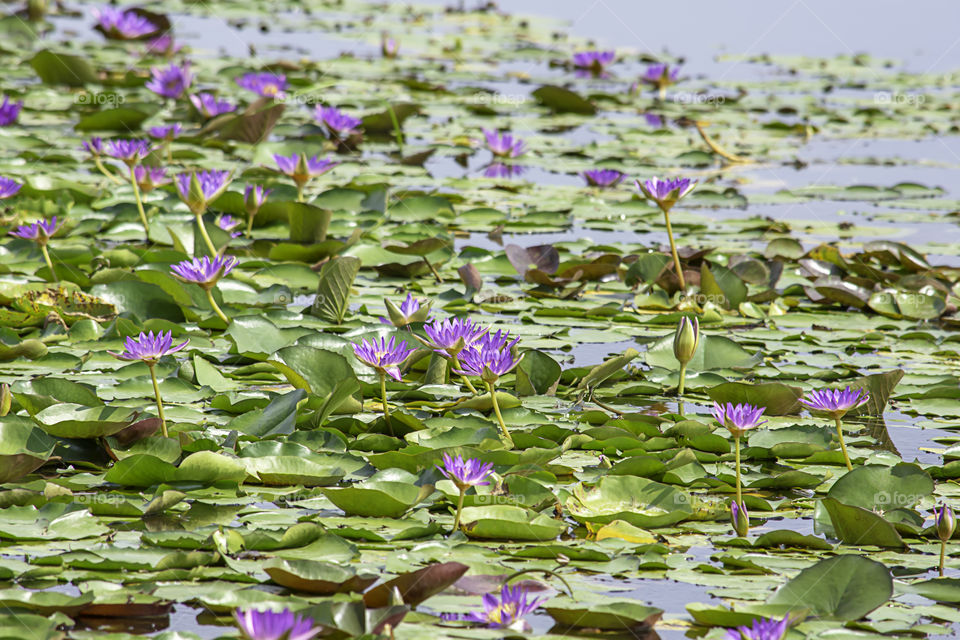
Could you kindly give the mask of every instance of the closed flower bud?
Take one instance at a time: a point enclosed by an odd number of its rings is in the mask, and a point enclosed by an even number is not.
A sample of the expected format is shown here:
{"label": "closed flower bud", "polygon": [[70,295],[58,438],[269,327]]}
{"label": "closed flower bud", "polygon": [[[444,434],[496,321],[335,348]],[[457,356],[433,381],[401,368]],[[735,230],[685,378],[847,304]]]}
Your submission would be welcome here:
{"label": "closed flower bud", "polygon": [[940,509],[936,510],[936,525],[937,535],[940,540],[945,542],[951,539],[956,527],[956,519],[954,513],[951,508],[945,505],[941,505]]}
{"label": "closed flower bud", "polygon": [[696,317],[690,319],[685,316],[681,318],[676,330],[673,345],[674,354],[677,360],[682,364],[687,364],[693,357],[698,347],[699,341],[699,323]]}
{"label": "closed flower bud", "polygon": [[732,526],[734,530],[739,537],[747,537],[749,530],[749,514],[745,506],[739,505],[735,501],[731,503],[730,516]]}

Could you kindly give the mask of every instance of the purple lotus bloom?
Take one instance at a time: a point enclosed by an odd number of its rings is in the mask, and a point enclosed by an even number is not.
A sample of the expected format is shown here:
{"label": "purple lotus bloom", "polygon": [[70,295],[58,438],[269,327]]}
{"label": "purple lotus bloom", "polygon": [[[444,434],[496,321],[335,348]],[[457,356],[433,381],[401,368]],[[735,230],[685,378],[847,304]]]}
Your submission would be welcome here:
{"label": "purple lotus bloom", "polygon": [[644,197],[656,203],[662,211],[667,212],[681,199],[690,193],[697,186],[697,181],[688,178],[662,179],[654,177],[644,182],[636,181],[637,188]]}
{"label": "purple lotus bloom", "polygon": [[428,346],[441,355],[456,357],[463,349],[472,345],[488,333],[490,328],[474,323],[471,319],[449,318],[442,321],[436,320],[431,324],[424,326],[424,330],[429,339]]}
{"label": "purple lotus bloom", "polygon": [[596,169],[584,171],[582,174],[588,185],[604,188],[609,188],[617,185],[623,180],[625,176],[622,172],[612,169]]}
{"label": "purple lotus bloom", "polygon": [[0,126],[8,126],[16,122],[23,105],[23,101],[11,102],[8,96],[4,96],[3,101],[0,105]]}
{"label": "purple lotus bloom", "polygon": [[152,331],[148,333],[141,332],[137,338],[129,336],[125,339],[123,353],[108,351],[112,356],[126,360],[139,360],[150,363],[154,363],[164,356],[181,350],[188,344],[189,340],[185,340],[181,345],[172,346],[172,332],[159,332],[155,335]]}
{"label": "purple lotus bloom", "polygon": [[130,9],[120,9],[108,6],[96,8],[92,11],[94,17],[98,22],[97,26],[106,38],[121,40],[133,40],[145,37],[157,31],[158,27],[151,22],[145,17]]}
{"label": "purple lotus bloom", "polygon": [[729,403],[723,404],[715,402],[712,412],[715,419],[732,433],[737,436],[741,436],[747,431],[767,422],[759,420],[766,409],[763,407],[757,407],[744,403],[735,404]]}
{"label": "purple lotus bloom", "polygon": [[334,168],[338,164],[329,158],[321,159],[316,155],[308,159],[305,154],[294,154],[289,157],[277,154],[273,157],[278,167],[279,171],[291,177],[298,186],[306,184],[311,178],[319,176]]}
{"label": "purple lotus bloom", "polygon": [[616,55],[614,51],[586,51],[575,53],[573,57],[573,63],[575,67],[595,73],[601,73],[605,67],[613,63],[615,59]]}
{"label": "purple lotus bloom", "polygon": [[665,86],[676,82],[679,74],[679,68],[669,69],[668,65],[659,63],[649,66],[641,78],[643,81],[656,86]]}
{"label": "purple lotus bloom", "polygon": [[294,614],[288,608],[280,612],[247,610],[243,611],[237,609],[234,614],[237,624],[247,640],[310,640],[319,634],[322,630],[321,626],[316,626],[313,619]]}
{"label": "purple lotus bloom", "polygon": [[23,186],[12,179],[6,177],[0,176],[0,200],[7,199],[17,194]]}
{"label": "purple lotus bloom", "polygon": [[751,627],[741,626],[735,629],[729,629],[724,640],[782,640],[785,634],[789,624],[789,615],[780,620],[761,618],[753,619]]}
{"label": "purple lotus bloom", "polygon": [[446,453],[442,455],[443,466],[436,466],[445,477],[453,482],[461,490],[471,486],[489,485],[487,478],[493,470],[493,463],[483,463],[478,459],[470,459],[465,461],[459,453],[455,458]]}
{"label": "purple lotus bloom", "polygon": [[665,122],[663,118],[659,115],[652,113],[644,113],[644,118],[648,125],[655,128],[659,129],[665,127]]}
{"label": "purple lotus bloom", "polygon": [[283,97],[287,84],[286,75],[267,72],[261,72],[259,73],[248,73],[236,79],[236,84],[242,88],[249,90],[263,97],[272,97],[279,98]]}
{"label": "purple lotus bloom", "polygon": [[499,598],[493,594],[484,594],[483,599],[483,611],[476,611],[465,615],[451,614],[443,614],[443,620],[463,620],[483,624],[493,628],[505,628],[510,627],[521,621],[524,616],[535,610],[540,603],[541,599],[528,600],[528,590],[520,585],[512,588],[503,584]]}
{"label": "purple lotus bloom", "polygon": [[488,178],[510,178],[522,176],[527,171],[527,167],[520,165],[510,164],[506,164],[498,162],[493,162],[486,167],[484,171],[484,176]]}
{"label": "purple lotus bloom", "polygon": [[249,215],[255,215],[266,201],[267,197],[272,191],[264,188],[262,185],[246,185],[244,192],[244,197],[245,209]]}
{"label": "purple lotus bloom", "polygon": [[389,375],[398,381],[402,378],[398,367],[415,351],[404,341],[397,342],[393,336],[388,342],[382,337],[368,341],[364,338],[360,344],[353,344],[355,356],[361,361],[380,372]]}
{"label": "purple lotus bloom", "polygon": [[145,85],[147,89],[163,97],[174,99],[179,99],[185,94],[192,81],[192,75],[189,69],[189,64],[185,63],[181,66],[172,64],[165,68],[155,67],[151,69],[152,79]]}
{"label": "purple lotus bloom", "polygon": [[195,109],[203,116],[209,119],[227,113],[235,111],[236,107],[227,100],[219,100],[211,93],[204,92],[199,94],[190,95],[189,98]]}
{"label": "purple lotus bloom", "polygon": [[172,140],[179,136],[182,130],[181,124],[175,123],[176,124],[165,126],[158,126],[152,127],[147,130],[149,135],[153,138],[161,140]]}
{"label": "purple lotus bloom", "polygon": [[151,145],[148,141],[131,139],[120,139],[120,140],[107,141],[106,150],[107,155],[124,162],[129,166],[133,166],[137,164],[151,152]]}
{"label": "purple lotus bloom", "polygon": [[104,153],[102,138],[98,137],[93,137],[88,140],[81,143],[81,149],[86,151],[93,157],[98,157]]}
{"label": "purple lotus bloom", "polygon": [[399,45],[397,40],[387,34],[383,34],[381,41],[381,53],[384,58],[392,59],[397,57],[399,49]]}
{"label": "purple lotus bloom", "polygon": [[935,510],[935,526],[938,538],[942,541],[945,542],[951,539],[956,528],[956,518],[952,509],[945,504],[941,504],[939,509]]}
{"label": "purple lotus bloom", "polygon": [[171,267],[171,271],[175,277],[185,282],[197,284],[205,288],[211,288],[234,268],[238,262],[237,257],[217,255],[212,260],[207,256],[185,260]]}
{"label": "purple lotus bloom", "polygon": [[506,133],[502,134],[496,130],[482,129],[489,150],[497,157],[518,157],[524,153],[526,145],[522,139],[518,138],[514,138],[512,134]]}
{"label": "purple lotus bloom", "polygon": [[183,47],[176,43],[171,34],[166,33],[148,41],[146,45],[146,52],[151,55],[169,57],[178,52]]}
{"label": "purple lotus bloom", "polygon": [[824,389],[807,392],[800,402],[810,410],[823,412],[835,417],[841,417],[851,410],[868,402],[870,398],[869,394],[862,389],[852,389],[848,386],[844,390],[836,389]]}
{"label": "purple lotus bloom", "polygon": [[319,123],[323,124],[331,137],[335,137],[339,139],[344,139],[359,132],[359,128],[362,122],[361,119],[350,116],[333,106],[326,107],[318,105],[315,110],[314,117]]}
{"label": "purple lotus bloom", "polygon": [[18,226],[15,230],[9,232],[8,234],[24,239],[45,243],[48,238],[54,235],[58,227],[57,215],[47,220],[39,220],[31,224]]}
{"label": "purple lotus bloom", "polygon": [[[176,184],[178,192],[181,198],[194,213],[201,212],[226,189],[230,182],[230,173],[225,170],[207,170],[193,173],[187,172],[176,175]],[[194,180],[195,180],[198,188],[192,189]]]}
{"label": "purple lotus bloom", "polygon": [[143,193],[147,193],[159,187],[170,183],[171,179],[167,176],[166,169],[162,167],[146,167],[142,165],[134,166],[134,176],[139,188]]}
{"label": "purple lotus bloom", "polygon": [[226,214],[222,214],[216,220],[217,227],[226,232],[230,233],[231,237],[234,238],[238,237],[243,234],[239,231],[233,231],[236,229],[242,224],[242,221]]}
{"label": "purple lotus bloom", "polygon": [[382,324],[390,324],[400,327],[406,326],[412,322],[421,321],[425,321],[429,318],[424,315],[429,313],[429,308],[432,303],[426,305],[423,312],[421,314],[421,301],[408,293],[406,299],[397,307],[393,302],[388,299],[385,300],[390,318],[382,317],[380,319]]}
{"label": "purple lotus bloom", "polygon": [[480,377],[489,384],[496,382],[500,377],[510,372],[519,364],[520,360],[513,355],[512,348],[518,343],[519,337],[509,341],[509,333],[499,331],[495,334],[488,333],[459,354],[460,369],[454,372]]}

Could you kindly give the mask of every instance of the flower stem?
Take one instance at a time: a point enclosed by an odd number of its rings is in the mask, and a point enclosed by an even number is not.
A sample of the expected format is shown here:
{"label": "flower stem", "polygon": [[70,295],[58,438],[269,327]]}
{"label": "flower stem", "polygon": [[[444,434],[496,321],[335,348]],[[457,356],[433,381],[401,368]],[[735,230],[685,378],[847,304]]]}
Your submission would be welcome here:
{"label": "flower stem", "polygon": [[945,559],[946,541],[941,539],[941,544],[939,562],[939,576],[944,577]]}
{"label": "flower stem", "polygon": [[[451,533],[454,533],[459,530],[461,519],[462,510],[464,502],[465,494],[465,488],[459,488],[459,496],[456,514],[454,524]],[[942,559],[941,561],[941,568],[942,566]],[[942,576],[942,569],[941,574]]]}
{"label": "flower stem", "polygon": [[249,238],[252,233],[253,222],[254,220],[255,214],[248,214],[246,234]]}
{"label": "flower stem", "polygon": [[685,380],[687,367],[687,363],[681,363],[679,374],[679,380],[677,392],[678,396],[682,396],[684,392],[685,384]]}
{"label": "flower stem", "polygon": [[663,102],[666,98],[666,86],[665,84],[661,84],[658,88],[658,98],[660,102]]}
{"label": "flower stem", "polygon": [[837,432],[841,448],[845,462],[848,471],[852,470],[852,467],[850,459],[848,455],[843,436],[842,427],[842,422],[840,416],[834,416],[836,425]]}
{"label": "flower stem", "polygon": [[224,313],[216,302],[213,296],[212,292],[212,288],[207,288],[205,289],[208,301],[212,309],[216,314],[225,324],[229,325],[230,321]]}
{"label": "flower stem", "polygon": [[298,182],[297,187],[297,202],[304,202],[304,184],[299,184]]}
{"label": "flower stem", "polygon": [[52,280],[56,283],[60,281],[54,269],[52,262],[46,243],[45,242],[40,244],[40,248],[46,264],[51,273]]}
{"label": "flower stem", "polygon": [[101,173],[113,182],[117,184],[121,184],[121,181],[118,177],[108,170],[106,168],[103,164],[99,157],[94,157],[94,161],[95,165]]}
{"label": "flower stem", "polygon": [[425,255],[422,258],[434,276],[437,282],[442,284],[443,280],[435,268]]}
{"label": "flower stem", "polygon": [[743,506],[742,498],[741,479],[741,456],[740,435],[735,435],[735,453],[736,475],[736,499],[739,507]]}
{"label": "flower stem", "polygon": [[501,430],[503,438],[508,446],[508,448],[514,448],[514,443],[509,433],[505,424],[497,401],[495,389],[493,384],[488,382],[486,385],[489,392],[493,408]]}
{"label": "flower stem", "polygon": [[[473,395],[477,395],[478,393],[477,389],[474,387],[467,376],[463,374],[458,374],[465,385],[468,389]],[[451,369],[456,370],[461,369],[461,366],[456,356],[451,356]]]}
{"label": "flower stem", "polygon": [[196,213],[195,218],[202,236],[207,247],[211,257],[215,257],[218,253],[207,231],[203,220],[202,213]]}
{"label": "flower stem", "polygon": [[157,378],[155,372],[155,364],[151,363],[148,363],[148,367],[151,375],[155,396],[159,417],[161,420],[161,429],[163,437],[168,437],[168,434],[163,407],[159,388]]}
{"label": "flower stem", "polygon": [[381,395],[384,418],[392,437],[394,434],[387,400],[386,385],[386,375],[381,371],[379,375],[380,383]]}
{"label": "flower stem", "polygon": [[149,244],[149,224],[144,209],[139,187],[135,175],[134,166],[131,165],[130,170],[130,180],[134,195],[141,223],[143,225],[147,241]]}
{"label": "flower stem", "polygon": [[668,210],[663,210],[672,255],[676,272],[680,285],[681,291],[685,291],[686,287],[681,265],[674,238],[672,231],[672,228]]}

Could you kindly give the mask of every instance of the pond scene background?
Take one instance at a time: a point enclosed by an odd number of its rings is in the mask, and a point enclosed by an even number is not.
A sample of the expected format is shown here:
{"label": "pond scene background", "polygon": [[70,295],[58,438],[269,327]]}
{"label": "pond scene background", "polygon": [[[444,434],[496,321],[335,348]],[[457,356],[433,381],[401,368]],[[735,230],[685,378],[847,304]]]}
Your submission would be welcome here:
{"label": "pond scene background", "polygon": [[[0,595],[3,638],[267,638],[251,621],[263,611],[294,611],[320,637],[902,638],[953,637],[960,628],[960,586],[951,511],[958,506],[958,286],[960,6],[938,2],[764,2],[643,4],[625,1],[343,2],[163,2],[129,5],[126,27],[104,28],[110,4],[32,2],[1,19],[7,105],[0,112],[3,240],[0,244],[0,447]],[[488,337],[441,348],[435,333],[450,319],[475,323]],[[815,391],[848,389],[858,398],[847,407],[817,407]],[[691,185],[658,197],[645,182],[655,177],[691,180]],[[738,403],[764,410],[744,427],[729,417]],[[455,457],[486,467],[467,483]],[[603,63],[581,64],[574,54],[612,52]],[[765,631],[749,626],[762,619],[787,622]],[[169,341],[152,352],[145,345],[162,331]],[[156,29],[124,35],[140,19]],[[606,169],[610,185],[586,172]]]}

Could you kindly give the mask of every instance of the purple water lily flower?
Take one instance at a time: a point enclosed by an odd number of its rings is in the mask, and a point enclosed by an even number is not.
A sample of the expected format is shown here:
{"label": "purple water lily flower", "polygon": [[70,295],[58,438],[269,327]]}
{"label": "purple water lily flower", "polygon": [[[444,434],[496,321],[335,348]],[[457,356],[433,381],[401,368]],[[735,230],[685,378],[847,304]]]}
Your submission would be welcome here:
{"label": "purple water lily flower", "polygon": [[246,89],[264,97],[282,98],[287,85],[286,75],[267,72],[251,72],[243,75],[236,79],[236,84],[242,88]]}
{"label": "purple water lily flower", "polygon": [[789,624],[789,615],[781,620],[762,618],[753,619],[751,627],[741,626],[735,629],[729,629],[724,640],[782,640],[785,634]]}
{"label": "purple water lily flower", "polygon": [[0,176],[0,200],[7,199],[17,194],[23,186],[12,179],[6,177]]}
{"label": "purple water lily flower", "polygon": [[868,402],[870,398],[869,394],[862,389],[852,389],[848,386],[844,390],[836,389],[824,389],[807,392],[800,402],[810,410],[827,413],[834,417],[841,417],[851,410]]}
{"label": "purple water lily flower", "polygon": [[171,179],[167,174],[166,169],[162,167],[146,167],[142,165],[138,165],[133,168],[135,179],[139,188],[143,193],[147,193],[159,187],[170,183]]}
{"label": "purple water lily flower", "polygon": [[92,12],[94,17],[98,21],[97,27],[106,38],[119,40],[134,40],[142,38],[156,32],[159,28],[145,17],[130,9],[121,9],[109,6],[104,6],[100,8],[94,8]]}
{"label": "purple water lily flower", "polygon": [[514,138],[513,134],[505,133],[502,134],[496,130],[482,129],[489,150],[497,157],[517,157],[521,155],[525,152],[526,144],[521,138]]}
{"label": "purple water lily flower", "polygon": [[207,92],[195,94],[189,96],[190,101],[196,110],[204,117],[209,119],[223,114],[235,111],[236,107],[227,100],[218,100],[216,96]]}
{"label": "purple water lily flower", "polygon": [[318,105],[315,110],[314,116],[316,120],[326,128],[330,136],[341,140],[349,137],[359,132],[359,128],[362,122],[361,119],[350,116],[345,113],[336,107],[332,106],[326,107]]}
{"label": "purple water lily flower", "polygon": [[328,158],[321,159],[317,156],[307,158],[306,154],[295,154],[288,156],[276,154],[274,158],[279,171],[291,177],[300,188],[312,178],[319,176],[331,170],[339,164]]}
{"label": "purple water lily flower", "polygon": [[945,542],[951,539],[956,529],[956,518],[952,509],[945,504],[941,504],[939,508],[935,510],[935,527],[937,534],[941,541]]}
{"label": "purple water lily flower", "polygon": [[734,404],[730,403],[723,404],[715,402],[712,412],[715,419],[723,426],[736,436],[741,436],[747,431],[768,422],[760,420],[766,408],[743,403]]}
{"label": "purple water lily flower", "polygon": [[192,212],[196,214],[204,212],[208,205],[223,193],[230,184],[230,172],[223,170],[207,170],[193,173],[187,172],[176,175],[176,186],[181,199],[185,202]]}
{"label": "purple water lily flower", "polygon": [[405,341],[396,341],[395,337],[390,337],[389,342],[383,337],[369,341],[362,339],[360,344],[353,344],[355,356],[361,361],[383,374],[389,375],[398,381],[401,380],[399,366],[413,353],[414,349],[408,346]]}
{"label": "purple water lily flower", "polygon": [[171,266],[171,271],[175,277],[185,282],[197,284],[206,289],[212,288],[217,282],[234,268],[238,262],[237,257],[218,255],[211,260],[208,256],[186,260]]}
{"label": "purple water lily flower", "polygon": [[108,351],[112,356],[126,360],[139,360],[150,363],[156,363],[161,357],[181,350],[188,344],[189,339],[176,346],[172,345],[172,335],[171,331],[154,333],[150,331],[149,333],[141,332],[137,338],[129,336],[125,339],[123,352],[119,353]]}
{"label": "purple water lily flower", "polygon": [[296,615],[287,608],[280,612],[247,610],[243,611],[237,609],[234,614],[237,624],[247,640],[310,640],[319,634],[322,630],[321,626],[316,626],[312,618]]}
{"label": "purple water lily flower", "polygon": [[165,126],[158,126],[152,127],[147,130],[148,134],[153,138],[161,140],[172,140],[179,136],[182,130],[182,125],[178,123]]}
{"label": "purple water lily flower", "polygon": [[656,204],[662,211],[667,212],[681,199],[690,193],[697,186],[697,181],[686,178],[664,179],[654,177],[644,182],[636,180],[636,186],[642,195]]}
{"label": "purple water lily flower", "polygon": [[189,63],[180,66],[172,64],[165,68],[155,67],[151,69],[152,79],[145,85],[147,89],[165,98],[178,99],[184,95],[192,81],[192,75],[189,68]]}
{"label": "purple water lily flower", "polygon": [[0,105],[0,126],[8,126],[16,122],[23,105],[23,101],[11,102],[8,96],[4,96],[3,101]]}
{"label": "purple water lily flower", "polygon": [[423,305],[419,299],[413,297],[409,292],[406,299],[398,306],[386,297],[384,301],[387,308],[389,317],[381,317],[380,319],[382,324],[391,324],[398,327],[403,327],[415,322],[426,322],[429,318],[429,312],[432,305],[432,301]]}
{"label": "purple water lily flower", "polygon": [[102,138],[98,137],[93,137],[81,143],[81,149],[88,152],[93,157],[98,157],[104,154]]}
{"label": "purple water lily flower", "polygon": [[217,227],[226,232],[230,233],[232,239],[238,237],[243,234],[239,231],[233,231],[236,229],[242,224],[242,221],[227,214],[222,214],[216,220]]}
{"label": "purple water lily flower", "polygon": [[32,240],[40,243],[45,244],[48,238],[54,235],[58,227],[58,220],[56,215],[48,220],[39,220],[33,223],[19,226],[14,230],[10,231],[9,235],[15,236],[23,239]]}
{"label": "purple water lily flower", "polygon": [[460,490],[472,486],[489,485],[487,478],[493,470],[493,463],[483,463],[478,459],[469,459],[465,461],[460,454],[453,458],[445,452],[442,457],[443,466],[436,465],[437,469],[448,479],[452,481]]}
{"label": "purple water lily flower", "polygon": [[459,354],[460,369],[455,369],[455,372],[480,377],[488,384],[493,384],[502,376],[513,370],[519,363],[521,358],[513,356],[512,348],[519,342],[519,337],[509,341],[509,333],[499,331],[494,334],[488,333]]}
{"label": "purple water lily flower", "polygon": [[244,200],[246,212],[251,216],[255,216],[259,210],[266,201],[268,196],[272,190],[266,189],[261,185],[246,185],[244,192]]}
{"label": "purple water lily flower", "polygon": [[399,50],[399,45],[397,40],[393,37],[389,36],[389,34],[383,33],[381,40],[381,53],[384,58],[392,59],[397,57]]}
{"label": "purple water lily flower", "polygon": [[497,162],[493,162],[484,169],[484,176],[488,178],[510,178],[522,176],[526,172],[528,168],[522,165],[508,164]]}
{"label": "purple water lily flower", "polygon": [[665,122],[664,118],[657,114],[651,113],[644,113],[643,115],[645,120],[648,125],[654,128],[660,129],[661,128],[665,128]]}
{"label": "purple water lily flower", "polygon": [[150,55],[169,57],[181,50],[182,46],[176,43],[171,34],[166,33],[148,41],[146,45],[146,53]]}
{"label": "purple water lily flower", "polygon": [[588,185],[603,188],[609,188],[617,185],[623,180],[625,176],[622,172],[612,169],[596,169],[584,171],[582,174]]}
{"label": "purple water lily flower", "polygon": [[676,68],[670,69],[667,64],[660,63],[649,65],[641,77],[641,81],[654,85],[658,87],[668,85],[676,82],[680,69]]}
{"label": "purple water lily flower", "polygon": [[735,501],[731,503],[730,512],[730,516],[731,524],[734,530],[739,537],[746,537],[749,532],[749,513],[745,505],[740,505]]}
{"label": "purple water lily flower", "polygon": [[615,51],[599,51],[594,50],[590,51],[578,52],[573,55],[573,63],[576,68],[596,74],[602,73],[605,67],[613,63],[616,57]]}
{"label": "purple water lily flower", "polygon": [[426,344],[440,355],[455,357],[465,348],[471,346],[489,332],[489,328],[478,324],[469,319],[457,318],[449,318],[442,321],[436,320],[432,323],[424,326],[424,330],[430,340]]}
{"label": "purple water lily flower", "polygon": [[109,156],[122,161],[131,167],[137,164],[151,152],[151,143],[145,140],[129,139],[109,140],[106,145],[106,152]]}
{"label": "purple water lily flower", "polygon": [[443,620],[463,620],[483,624],[493,628],[504,628],[511,627],[522,621],[523,617],[537,608],[541,602],[540,598],[529,600],[528,590],[520,585],[512,588],[503,584],[499,598],[493,594],[484,594],[483,599],[484,611],[476,611],[465,615],[451,614],[443,614]]}

